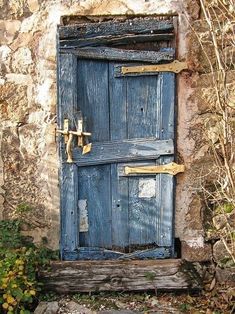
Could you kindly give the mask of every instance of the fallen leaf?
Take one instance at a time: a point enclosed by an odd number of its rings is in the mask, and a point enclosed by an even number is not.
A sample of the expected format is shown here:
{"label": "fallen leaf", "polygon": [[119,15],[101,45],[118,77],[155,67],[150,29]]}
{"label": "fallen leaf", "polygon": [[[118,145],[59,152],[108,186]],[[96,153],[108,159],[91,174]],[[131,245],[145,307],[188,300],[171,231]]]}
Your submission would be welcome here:
{"label": "fallen leaf", "polygon": [[209,291],[211,291],[215,288],[216,282],[216,278],[214,277],[210,285]]}

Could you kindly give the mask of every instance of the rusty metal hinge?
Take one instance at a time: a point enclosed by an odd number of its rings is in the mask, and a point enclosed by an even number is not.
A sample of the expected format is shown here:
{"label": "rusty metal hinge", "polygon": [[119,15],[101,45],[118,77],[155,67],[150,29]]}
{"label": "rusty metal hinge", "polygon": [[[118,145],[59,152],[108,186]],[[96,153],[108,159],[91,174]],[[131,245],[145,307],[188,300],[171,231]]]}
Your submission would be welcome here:
{"label": "rusty metal hinge", "polygon": [[186,62],[181,62],[177,60],[173,61],[173,62],[165,64],[150,65],[132,66],[122,66],[121,69],[121,73],[125,75],[125,74],[136,73],[143,73],[162,72],[170,72],[179,73],[183,70],[189,69]]}
{"label": "rusty metal hinge", "polygon": [[144,166],[132,167],[126,166],[124,171],[126,175],[139,174],[157,174],[164,173],[174,175],[185,171],[185,167],[184,165],[180,165],[174,162],[171,162],[171,163],[163,165],[151,166]]}

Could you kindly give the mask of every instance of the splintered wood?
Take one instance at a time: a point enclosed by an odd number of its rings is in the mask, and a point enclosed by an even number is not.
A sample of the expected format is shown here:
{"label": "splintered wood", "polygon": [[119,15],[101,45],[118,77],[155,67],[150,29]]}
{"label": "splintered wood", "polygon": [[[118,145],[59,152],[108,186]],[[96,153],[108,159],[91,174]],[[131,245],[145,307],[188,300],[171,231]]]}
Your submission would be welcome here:
{"label": "splintered wood", "polygon": [[52,290],[59,293],[90,292],[91,291],[122,291],[153,290],[157,289],[164,290],[200,289],[200,283],[195,269],[192,269],[193,266],[188,267],[188,264],[178,259],[171,259],[167,260],[149,260],[107,261],[87,261],[65,262],[52,262],[50,271],[42,271],[39,278],[44,282],[46,290]]}

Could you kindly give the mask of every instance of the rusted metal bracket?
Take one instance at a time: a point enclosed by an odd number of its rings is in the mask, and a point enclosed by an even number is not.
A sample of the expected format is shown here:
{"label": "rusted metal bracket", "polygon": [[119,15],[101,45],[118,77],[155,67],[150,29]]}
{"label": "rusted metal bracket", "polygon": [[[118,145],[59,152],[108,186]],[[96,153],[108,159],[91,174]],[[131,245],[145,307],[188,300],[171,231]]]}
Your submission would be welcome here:
{"label": "rusted metal bracket", "polygon": [[62,130],[63,129],[58,129],[57,128],[56,133],[60,133],[60,134],[64,135],[64,139],[65,143],[67,143],[69,138],[69,121],[68,119],[64,119],[64,127],[63,125],[64,129]]}
{"label": "rusted metal bracket", "polygon": [[174,175],[185,171],[185,167],[186,166],[177,164],[178,163],[171,162],[171,163],[163,165],[153,166],[144,166],[132,167],[126,166],[124,170],[125,174],[125,175],[140,174],[157,174],[164,173]]}
{"label": "rusted metal bracket", "polygon": [[64,129],[60,129],[56,130],[56,133],[58,133],[62,135],[64,135],[64,141],[66,145],[67,161],[68,163],[72,163],[72,151],[71,147],[72,145],[73,135],[70,133],[69,128],[69,121],[68,119],[64,119]]}
{"label": "rusted metal bracket", "polygon": [[81,117],[78,121],[78,127],[76,132],[72,132],[73,134],[78,136],[78,147],[81,147],[83,149],[82,152],[83,155],[90,152],[91,150],[92,144],[87,142],[87,137],[90,137],[92,134],[89,132],[83,132],[83,120]]}
{"label": "rusted metal bracket", "polygon": [[179,73],[183,70],[189,69],[186,62],[181,62],[177,60],[173,61],[173,62],[165,64],[150,65],[136,66],[122,66],[121,69],[121,73],[125,75],[126,74],[144,73],[161,72],[168,72]]}
{"label": "rusted metal bracket", "polygon": [[77,136],[78,138],[78,147],[82,147],[83,149],[82,154],[90,153],[91,149],[91,143],[85,144],[85,138],[92,135],[91,134],[90,132],[84,132],[82,131],[83,127],[83,124],[81,120],[78,121],[78,127],[77,131],[75,131],[69,130],[69,121],[68,119],[64,119],[64,129],[62,130],[63,129],[56,130],[56,134],[57,133],[64,135],[64,139],[66,146],[67,160],[68,164],[73,162],[72,153],[72,148],[73,136]]}

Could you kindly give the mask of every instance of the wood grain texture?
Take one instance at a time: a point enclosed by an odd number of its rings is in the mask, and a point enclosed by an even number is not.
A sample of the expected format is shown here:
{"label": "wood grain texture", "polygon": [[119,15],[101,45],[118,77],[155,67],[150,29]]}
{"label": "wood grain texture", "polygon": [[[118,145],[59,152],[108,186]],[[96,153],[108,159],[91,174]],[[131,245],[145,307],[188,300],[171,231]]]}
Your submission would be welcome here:
{"label": "wood grain texture", "polygon": [[102,60],[110,60],[131,61],[140,61],[154,63],[165,62],[169,62],[174,60],[175,53],[174,49],[166,51],[149,51],[131,50],[114,48],[104,47],[90,47],[88,48],[78,48],[74,49],[68,48],[61,48],[60,51],[62,53],[71,53],[75,55],[80,58]]}
{"label": "wood grain texture", "polygon": [[[61,195],[62,219],[62,257],[68,260],[84,259],[151,258],[163,258],[165,250],[170,253],[164,257],[173,256],[173,179],[164,175],[149,178],[155,186],[155,195],[147,198],[143,191],[143,178],[139,176],[129,178],[119,175],[121,162],[126,162],[131,167],[133,163],[161,164],[173,160],[174,150],[174,77],[161,73],[154,76],[138,77],[116,77],[115,67],[119,65],[117,61],[145,62],[156,63],[173,61],[175,51],[168,48],[162,51],[143,51],[112,48],[116,45],[159,40],[161,38],[168,39],[172,38],[173,25],[171,21],[157,21],[151,18],[119,22],[91,23],[60,28],[59,82],[59,127],[63,128],[63,118],[69,118],[72,122],[72,127],[75,131],[78,112],[83,112],[85,131],[92,133],[92,151],[84,156],[77,147],[73,149],[74,164],[70,165],[66,164],[65,149],[63,139],[60,140],[62,189]],[[79,200],[87,204],[88,216],[88,229],[79,233]],[[102,44],[108,44],[113,47],[102,47]],[[155,248],[158,243],[162,248]],[[127,255],[121,252],[132,252]],[[138,278],[134,285],[138,286]],[[95,290],[94,281],[91,285]],[[119,247],[120,252],[114,252]],[[114,287],[113,290],[123,289]]]}
{"label": "wood grain texture", "polygon": [[[111,182],[112,211],[112,243],[113,247],[121,248],[124,249],[128,247],[129,243],[129,223],[128,200],[128,180],[119,178],[117,170],[118,164],[116,163],[111,165]],[[114,78],[114,62],[109,62],[109,89],[110,111],[110,137],[111,141],[124,140],[127,138],[127,121],[126,98],[127,88],[126,81],[122,80],[118,80]]]}
{"label": "wood grain texture", "polygon": [[177,259],[169,260],[124,261],[90,261],[68,262],[51,262],[51,271],[42,271],[39,276],[40,281],[44,282],[44,289],[64,294],[65,293],[87,292],[98,291],[122,291],[155,290],[153,289],[164,290],[201,289],[201,282],[196,270],[192,265]]}
{"label": "wood grain texture", "polygon": [[79,167],[78,176],[78,183],[79,199],[87,201],[88,217],[88,221],[89,227],[88,232],[80,232],[80,246],[91,247],[112,248],[111,220],[111,209],[110,190],[111,186],[110,179],[110,165],[99,165],[101,166],[85,167]]}
{"label": "wood grain texture", "polygon": [[[131,253],[123,253],[118,251],[106,249],[99,247],[94,247],[90,246],[88,247],[84,246],[79,248],[71,254],[72,253],[66,250],[64,253],[65,260],[85,260],[89,261],[94,260],[137,260],[156,259],[162,259],[171,257],[171,248],[165,248],[161,247],[157,248],[143,250],[139,250]],[[79,245],[82,245],[81,241]]]}
{"label": "wood grain texture", "polygon": [[110,46],[124,45],[140,43],[147,42],[153,42],[163,40],[171,40],[174,38],[174,34],[170,33],[164,33],[162,34],[147,34],[135,35],[115,36],[111,35],[107,36],[100,36],[89,38],[81,38],[62,40],[60,42],[60,47],[63,48],[80,48],[92,46],[93,47],[109,45]]}
{"label": "wood grain texture", "polygon": [[89,140],[93,143],[96,142],[100,142],[109,141],[109,105],[108,82],[108,63],[95,60],[78,60],[77,70],[77,82],[78,86],[76,91],[78,100],[78,107],[82,114],[84,122],[85,131],[93,133]]}
{"label": "wood grain texture", "polygon": [[[93,144],[91,152],[85,155],[81,155],[81,151],[79,151],[82,160],[89,158],[94,154],[96,146],[100,147],[100,142],[108,141],[110,137],[109,130],[109,98],[107,86],[108,86],[108,64],[103,62],[91,60],[79,60],[77,69],[78,77],[78,86],[77,90],[78,98],[78,106],[82,113],[86,130],[92,132],[91,140]],[[91,167],[80,167],[78,173],[78,181],[79,199],[87,201],[88,221],[89,227],[88,232],[80,232],[80,246],[91,247],[96,247],[111,248],[112,237],[111,232],[111,208],[110,191],[111,187],[110,178],[110,165],[106,165],[104,161],[100,166],[96,163]],[[74,160],[76,160],[76,154],[74,154]]]}
{"label": "wood grain texture", "polygon": [[99,23],[87,23],[71,26],[60,26],[58,30],[59,37],[60,39],[73,38],[90,38],[100,36],[110,36],[108,35],[117,36],[131,34],[144,34],[159,33],[173,31],[174,28],[172,20],[159,20],[152,18],[147,18],[143,19],[137,18],[137,19],[122,21],[110,21]]}
{"label": "wood grain texture", "polygon": [[147,139],[135,139],[119,141],[106,142],[94,143],[92,149],[90,153],[85,155],[81,155],[81,152],[78,148],[74,149],[73,156],[74,162],[79,166],[83,166],[103,164],[110,163],[121,162],[131,160],[138,160],[155,159],[162,155],[170,155],[174,153],[174,148],[172,140],[168,140],[158,141],[160,140],[145,138]]}
{"label": "wood grain texture", "polygon": [[[158,198],[156,200],[157,232],[156,236],[158,245],[169,246],[174,247],[174,193],[175,178],[173,176],[166,174],[160,174],[156,176],[156,185],[159,192]],[[162,140],[167,139],[174,139],[175,135],[175,74],[169,73],[161,73],[158,77],[158,89],[159,91],[157,99],[157,124],[159,125],[156,136]],[[171,162],[174,160],[174,156],[163,156],[158,160],[159,164],[166,164]]]}
{"label": "wood grain texture", "polygon": [[[62,160],[67,157],[65,154],[65,146],[64,139],[61,135],[59,138],[60,170],[60,196],[61,218],[61,256],[63,259],[65,251],[71,252],[75,252],[79,244],[78,233],[78,211],[77,207],[78,201],[78,192],[77,188],[78,182],[78,170],[76,165],[68,164],[63,164]],[[69,54],[67,55],[60,55],[58,59],[58,100],[59,98],[58,107],[58,125],[59,129],[63,129],[64,119],[69,119],[71,128],[75,126],[74,122],[77,116],[77,109],[76,79],[77,75],[75,71],[77,64],[77,59],[73,55]]]}

